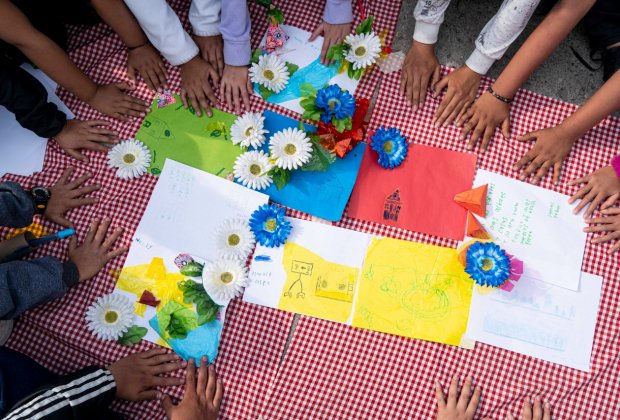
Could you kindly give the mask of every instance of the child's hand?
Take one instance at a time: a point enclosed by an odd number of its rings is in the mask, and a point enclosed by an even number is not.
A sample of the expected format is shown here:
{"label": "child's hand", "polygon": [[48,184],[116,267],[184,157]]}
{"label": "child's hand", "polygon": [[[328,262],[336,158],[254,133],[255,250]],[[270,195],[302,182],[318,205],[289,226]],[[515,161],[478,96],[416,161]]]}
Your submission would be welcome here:
{"label": "child's hand", "polygon": [[124,82],[98,86],[94,96],[88,101],[91,106],[102,113],[126,122],[130,121],[128,116],[139,117],[144,117],[150,108],[146,102],[125,93],[127,91],[135,89],[128,84]]}
{"label": "child's hand", "polygon": [[213,104],[217,104],[217,99],[214,94],[209,79],[211,77],[216,87],[219,83],[219,76],[214,67],[199,56],[197,56],[188,62],[182,65],[180,70],[182,82],[181,94],[181,98],[186,109],[191,105],[199,118],[202,115],[201,106],[210,118],[212,114],[210,107],[209,101]]}
{"label": "child's hand", "polygon": [[472,132],[468,146],[468,150],[472,150],[477,143],[481,140],[481,152],[485,152],[488,148],[490,142],[493,137],[496,128],[501,125],[502,131],[504,138],[509,139],[510,135],[509,129],[510,125],[509,114],[510,109],[509,105],[492,96],[489,92],[485,92],[457,121],[457,126],[462,126],[465,121],[469,120],[461,130],[460,140],[465,140],[469,133]]}
{"label": "child's hand", "polygon": [[207,62],[211,64],[217,71],[218,75],[222,77],[224,73],[224,69],[225,65],[223,55],[223,40],[221,35],[211,36],[195,36],[193,38],[199,48],[201,57]]}
{"label": "child's hand", "polygon": [[113,250],[113,246],[123,232],[123,228],[118,227],[106,238],[111,219],[105,218],[101,222],[95,218],[82,244],[78,246],[76,237],[72,235],[69,245],[69,258],[77,267],[79,274],[79,281],[84,281],[93,277],[111,260],[127,251],[129,247],[123,246]]}
{"label": "child's hand", "polygon": [[184,378],[170,377],[162,377],[158,375],[169,373],[185,367],[187,363],[174,353],[169,353],[166,348],[157,347],[145,352],[135,353],[117,361],[107,368],[113,375],[116,385],[116,396],[121,399],[132,401],[152,400],[161,398],[161,393],[157,391],[157,387],[178,386],[185,382]]}
{"label": "child's hand", "polygon": [[248,75],[248,68],[245,66],[233,66],[225,65],[224,72],[221,82],[220,89],[220,96],[226,100],[226,104],[231,108],[233,108],[233,102],[235,111],[238,115],[241,111],[241,106],[240,102],[242,98],[246,111],[250,111],[250,95],[253,89],[252,84]]}
{"label": "child's hand", "polygon": [[400,92],[411,104],[414,112],[422,108],[426,98],[427,90],[430,82],[430,88],[434,89],[439,80],[441,68],[434,52],[434,46],[420,43],[414,40],[412,45],[405,59],[402,70],[401,79],[401,87]]}
{"label": "child's hand", "polygon": [[159,54],[149,43],[134,49],[128,50],[127,69],[127,76],[135,85],[135,74],[138,70],[150,90],[157,91],[163,86],[164,90],[168,88],[167,81],[167,74],[165,66]]}
{"label": "child's hand", "polygon": [[524,142],[536,141],[536,143],[516,164],[514,168],[515,171],[523,170],[519,178],[521,180],[525,180],[531,175],[535,173],[535,175],[531,182],[536,185],[553,167],[553,182],[557,185],[560,181],[563,162],[568,155],[576,139],[570,137],[565,134],[560,126],[527,133],[517,140]]}
{"label": "child's hand", "polygon": [[450,73],[438,82],[434,88],[433,98],[435,97],[447,86],[448,88],[434,117],[434,122],[437,128],[441,126],[446,127],[455,120],[457,120],[464,114],[474,101],[476,97],[480,83],[481,75],[475,72],[465,65]]}
{"label": "child's hand", "polygon": [[85,163],[89,163],[89,159],[80,152],[83,149],[93,150],[103,152],[107,152],[109,148],[97,143],[100,142],[114,144],[119,142],[114,138],[117,134],[113,131],[100,126],[108,126],[110,123],[104,120],[91,120],[87,121],[73,120],[67,120],[64,128],[54,138],[57,143],[67,154],[76,159]]}
{"label": "child's hand", "polygon": [[46,208],[44,215],[47,219],[64,227],[71,227],[72,223],[63,216],[68,210],[85,205],[90,205],[96,203],[99,199],[92,197],[84,197],[87,195],[100,189],[102,185],[96,184],[83,186],[93,175],[88,172],[80,177],[70,182],[69,180],[74,170],[72,167],[67,167],[54,186],[49,187],[51,196]]}
{"label": "child's hand", "polygon": [[183,399],[178,405],[174,405],[171,401],[169,396],[165,395],[161,401],[163,407],[169,420],[216,420],[218,415],[220,406],[223,396],[223,383],[217,378],[217,374],[213,365],[207,367],[208,362],[204,355],[201,361],[197,381],[196,378],[196,367],[193,359],[189,359],[186,370],[186,385]]}
{"label": "child's hand", "polygon": [[611,166],[607,166],[600,168],[587,176],[568,182],[571,186],[585,183],[586,184],[573,195],[569,200],[569,204],[573,204],[577,199],[581,200],[578,206],[573,210],[576,215],[589,203],[590,203],[583,217],[589,217],[601,203],[600,209],[603,210],[614,205],[620,196],[620,180]]}
{"label": "child's hand", "polygon": [[[615,208],[610,208],[600,211],[608,217],[592,218],[586,219],[586,223],[598,226],[589,226],[583,229],[586,232],[608,232],[610,233],[591,239],[591,244],[596,244],[608,242],[612,240],[616,240],[620,238],[620,208],[614,207]],[[608,251],[609,254],[617,252],[620,248],[620,241],[617,241]]]}
{"label": "child's hand", "polygon": [[[545,403],[543,408],[542,401],[540,397],[535,397],[533,407],[529,397],[524,400],[521,416],[521,420],[551,420],[551,407],[549,403]],[[509,413],[506,420],[516,420],[516,418]]]}
{"label": "child's hand", "polygon": [[436,398],[438,407],[437,420],[473,420],[480,398],[481,392],[479,388],[476,388],[472,396],[472,378],[468,377],[465,382],[459,397],[458,394],[459,376],[455,376],[452,381],[449,390],[447,403],[440,382],[436,380]]}
{"label": "child's hand", "polygon": [[332,46],[337,45],[342,43],[345,37],[351,33],[351,23],[337,24],[330,24],[326,22],[321,22],[316,28],[308,40],[309,42],[313,42],[318,36],[323,35],[324,39],[321,52],[321,58],[320,62],[325,65],[331,64],[334,60],[327,60],[326,56]]}

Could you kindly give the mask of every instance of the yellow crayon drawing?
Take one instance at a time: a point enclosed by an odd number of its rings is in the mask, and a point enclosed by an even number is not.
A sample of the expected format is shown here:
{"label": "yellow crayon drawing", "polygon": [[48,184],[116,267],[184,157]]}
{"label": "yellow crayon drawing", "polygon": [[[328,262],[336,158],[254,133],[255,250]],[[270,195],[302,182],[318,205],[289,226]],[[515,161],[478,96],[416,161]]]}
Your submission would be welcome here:
{"label": "yellow crayon drawing", "polygon": [[302,246],[288,241],[285,245],[282,264],[286,273],[286,279],[278,308],[284,310],[321,318],[339,322],[346,322],[351,313],[353,300],[359,269],[331,262]]}
{"label": "yellow crayon drawing", "polygon": [[462,337],[466,330],[472,291],[472,282],[464,271],[463,266],[458,262],[456,250],[448,248],[387,238],[373,239],[367,251],[357,297],[352,325],[358,327],[414,338],[454,345],[459,345]]}

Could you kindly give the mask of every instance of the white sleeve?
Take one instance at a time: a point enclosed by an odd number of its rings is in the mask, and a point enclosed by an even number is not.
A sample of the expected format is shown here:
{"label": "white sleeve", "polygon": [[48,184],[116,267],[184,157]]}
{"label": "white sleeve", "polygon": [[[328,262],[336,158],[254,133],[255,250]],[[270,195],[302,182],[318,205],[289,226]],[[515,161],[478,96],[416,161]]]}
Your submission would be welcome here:
{"label": "white sleeve", "polygon": [[189,12],[189,18],[192,28],[194,34],[200,36],[214,36],[220,34],[220,17],[222,0],[192,0]]}
{"label": "white sleeve", "polygon": [[426,44],[435,44],[437,41],[439,29],[444,19],[445,12],[450,3],[450,0],[419,0],[414,10],[414,17],[416,21],[413,39],[418,42]]}
{"label": "white sleeve", "polygon": [[195,43],[184,29],[177,15],[165,0],[124,0],[129,9],[131,10],[151,43],[171,64],[177,66],[185,63],[189,61],[198,54],[199,50]]}
{"label": "white sleeve", "polygon": [[515,39],[521,34],[539,3],[541,0],[504,0],[497,13],[493,17],[485,26],[477,38],[475,44],[476,48],[467,60],[466,65],[472,70],[482,75],[486,74],[495,61],[500,59]]}

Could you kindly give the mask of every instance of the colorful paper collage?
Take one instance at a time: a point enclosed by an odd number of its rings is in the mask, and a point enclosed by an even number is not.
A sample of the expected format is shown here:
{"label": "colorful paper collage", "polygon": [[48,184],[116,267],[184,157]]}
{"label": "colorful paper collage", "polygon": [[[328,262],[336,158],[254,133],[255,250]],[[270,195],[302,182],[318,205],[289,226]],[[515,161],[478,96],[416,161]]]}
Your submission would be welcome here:
{"label": "colorful paper collage", "polygon": [[160,175],[166,159],[171,159],[201,170],[223,177],[232,177],[232,171],[235,160],[242,152],[241,148],[232,144],[230,137],[230,127],[236,119],[235,115],[212,108],[213,116],[209,117],[205,116],[197,117],[192,109],[185,109],[182,102],[178,96],[174,94],[175,102],[162,107],[157,106],[158,97],[154,99],[152,109],[145,118],[142,125],[136,134],[136,138],[144,143],[151,150],[152,160],[148,172],[154,175]]}
{"label": "colorful paper collage", "polygon": [[[300,86],[305,83],[311,84],[314,88],[319,89],[329,84],[338,84],[341,88],[346,89],[353,95],[360,81],[349,78],[346,73],[338,74],[339,61],[327,66],[320,63],[320,56],[323,43],[323,37],[319,37],[313,42],[308,41],[311,33],[292,26],[280,25],[289,38],[283,48],[275,52],[281,60],[299,66],[298,70],[291,76],[285,89],[276,94],[271,95],[266,102],[277,104],[302,115],[303,109],[300,104],[301,99]],[[260,45],[265,45],[267,34],[265,34]],[[255,83],[255,93],[259,94],[258,87]]]}
{"label": "colorful paper collage", "polygon": [[[168,159],[165,164],[145,212],[132,240],[131,247],[115,288],[115,293],[123,294],[135,302],[135,324],[148,329],[145,340],[173,348],[184,359],[192,357],[198,360],[204,354],[212,361],[216,355],[225,313],[225,303],[213,302],[221,306],[215,319],[200,325],[201,317],[194,304],[187,303],[178,282],[193,280],[202,289],[201,277],[188,277],[180,273],[180,269],[192,260],[201,263],[213,260],[218,256],[213,237],[215,231],[222,222],[231,218],[248,218],[254,209],[268,201],[266,195],[247,189],[227,180]],[[178,335],[168,327],[173,316],[185,331]],[[148,304],[140,303],[146,290],[153,297]],[[212,307],[210,299],[203,298]]]}
{"label": "colorful paper collage", "polygon": [[463,240],[466,224],[467,210],[453,201],[455,195],[471,188],[475,173],[477,155],[470,153],[463,153],[422,145],[415,144],[410,146],[408,155],[402,165],[392,170],[385,170],[378,164],[376,152],[368,150],[362,162],[359,177],[351,196],[348,212],[348,217],[365,220],[456,240]]}

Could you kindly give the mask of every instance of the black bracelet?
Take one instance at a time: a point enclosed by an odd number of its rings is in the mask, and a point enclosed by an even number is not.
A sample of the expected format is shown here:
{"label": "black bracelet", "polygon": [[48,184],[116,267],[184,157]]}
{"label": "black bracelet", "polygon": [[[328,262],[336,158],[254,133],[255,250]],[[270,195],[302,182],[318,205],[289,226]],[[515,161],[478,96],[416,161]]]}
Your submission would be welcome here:
{"label": "black bracelet", "polygon": [[489,87],[487,90],[489,93],[497,99],[507,104],[510,104],[512,101],[512,99],[507,98],[500,95],[495,92],[492,88],[493,87]]}
{"label": "black bracelet", "polygon": [[128,52],[129,51],[132,51],[139,48],[143,47],[149,44],[149,41],[146,41],[146,42],[137,46],[131,47],[127,47]]}

